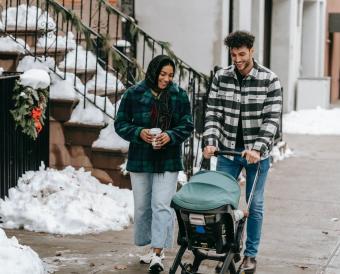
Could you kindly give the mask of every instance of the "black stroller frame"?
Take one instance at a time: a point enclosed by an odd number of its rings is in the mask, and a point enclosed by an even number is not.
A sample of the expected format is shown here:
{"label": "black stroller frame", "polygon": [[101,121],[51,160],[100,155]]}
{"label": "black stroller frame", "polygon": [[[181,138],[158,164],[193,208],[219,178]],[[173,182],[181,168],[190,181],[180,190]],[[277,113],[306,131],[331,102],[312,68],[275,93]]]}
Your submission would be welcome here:
{"label": "black stroller frame", "polygon": [[[211,260],[223,262],[223,267],[214,269],[220,274],[237,274],[236,263],[241,260],[240,253],[243,247],[243,238],[244,228],[246,221],[245,217],[237,222],[234,222],[231,205],[226,205],[213,210],[199,211],[182,208],[173,203],[171,205],[175,210],[178,222],[178,235],[177,242],[180,247],[177,253],[174,261],[169,271],[169,274],[175,274],[179,266],[181,267],[181,274],[199,274],[198,270],[200,265],[203,260]],[[191,214],[204,217],[205,228],[209,233],[199,235],[193,232],[193,227],[188,219]],[[251,204],[258,179],[260,164],[258,164],[254,181],[247,205],[248,211]],[[186,263],[182,263],[182,257],[187,249],[191,251],[194,256],[193,264]],[[214,155],[241,155],[241,152],[231,151],[217,151]],[[215,251],[216,254],[209,254],[209,251]],[[232,226],[229,222],[233,222]]]}

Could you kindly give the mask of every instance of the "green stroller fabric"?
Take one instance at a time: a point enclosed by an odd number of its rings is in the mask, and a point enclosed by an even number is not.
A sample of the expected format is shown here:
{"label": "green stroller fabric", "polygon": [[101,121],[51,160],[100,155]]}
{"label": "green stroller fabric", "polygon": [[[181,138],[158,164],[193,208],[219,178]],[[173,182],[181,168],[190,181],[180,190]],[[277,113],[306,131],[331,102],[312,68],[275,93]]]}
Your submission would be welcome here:
{"label": "green stroller fabric", "polygon": [[191,179],[173,196],[172,202],[181,207],[186,209],[199,211],[210,210],[229,204],[235,209],[238,207],[240,196],[240,187],[237,182],[230,174],[218,171],[201,171],[192,176]]}

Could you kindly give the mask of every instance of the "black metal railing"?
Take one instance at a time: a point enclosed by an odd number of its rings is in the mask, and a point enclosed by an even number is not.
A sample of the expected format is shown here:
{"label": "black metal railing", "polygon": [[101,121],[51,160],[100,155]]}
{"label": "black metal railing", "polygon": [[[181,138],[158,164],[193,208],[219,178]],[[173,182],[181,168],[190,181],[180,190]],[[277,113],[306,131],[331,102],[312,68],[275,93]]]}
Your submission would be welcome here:
{"label": "black metal railing", "polygon": [[[55,63],[49,64],[49,68],[62,78],[73,77],[75,89],[83,98],[84,108],[89,101],[114,120],[116,109],[111,113],[107,108],[107,103],[117,101],[124,90],[143,78],[143,74],[150,60],[157,54],[166,54],[173,58],[177,66],[175,81],[183,88],[188,91],[195,125],[197,129],[190,139],[183,145],[186,172],[189,176],[193,173],[194,153],[194,134],[201,139],[202,131],[202,115],[196,115],[202,113],[202,103],[206,95],[209,84],[209,77],[197,71],[174,54],[168,43],[156,40],[137,25],[134,19],[124,14],[106,0],[44,0],[6,0],[2,8],[2,22],[4,26],[3,31],[6,35],[11,35],[12,39],[23,44],[24,51],[39,60],[46,61],[48,57],[52,57]],[[98,103],[97,96],[101,96],[105,99],[103,104]],[[82,85],[78,85],[79,81],[72,74],[78,76],[82,81]]]}
{"label": "black metal railing", "polygon": [[[42,161],[47,167],[49,163],[49,120],[46,116],[45,124],[37,139],[34,141],[29,137],[21,132],[20,128],[15,129],[15,123],[10,111],[14,106],[14,100],[12,99],[15,82],[18,78],[18,75],[0,77],[0,149],[1,153],[0,170],[0,197],[3,198],[7,196],[9,188],[15,187],[19,178],[25,171],[32,170],[38,170]],[[46,112],[48,114],[48,108]]]}

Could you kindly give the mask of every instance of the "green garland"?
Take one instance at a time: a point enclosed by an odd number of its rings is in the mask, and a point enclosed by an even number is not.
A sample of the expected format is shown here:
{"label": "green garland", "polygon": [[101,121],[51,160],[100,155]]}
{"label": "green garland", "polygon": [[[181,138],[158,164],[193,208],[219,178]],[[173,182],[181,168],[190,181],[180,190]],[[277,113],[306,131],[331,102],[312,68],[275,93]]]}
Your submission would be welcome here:
{"label": "green garland", "polygon": [[22,129],[22,132],[27,135],[34,140],[37,138],[44,124],[45,112],[47,107],[48,97],[48,88],[36,90],[30,87],[21,85],[18,79],[13,90],[13,99],[15,102],[14,108],[10,112],[12,115],[16,124],[16,129],[19,125]]}

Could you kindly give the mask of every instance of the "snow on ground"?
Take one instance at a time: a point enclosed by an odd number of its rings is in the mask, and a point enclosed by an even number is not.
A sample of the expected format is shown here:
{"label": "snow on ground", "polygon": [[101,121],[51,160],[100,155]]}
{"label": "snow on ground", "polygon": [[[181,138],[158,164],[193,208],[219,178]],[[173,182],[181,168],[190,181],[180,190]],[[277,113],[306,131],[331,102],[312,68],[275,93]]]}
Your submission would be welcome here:
{"label": "snow on ground", "polygon": [[[50,48],[55,49],[56,46],[57,48],[58,49],[75,49],[76,47],[76,42],[74,38],[74,34],[72,32],[68,32],[67,36],[60,36],[56,37],[56,36],[53,32],[49,32],[48,34],[44,36],[39,38],[37,42],[37,47],[44,48],[45,48],[45,45],[47,49]],[[67,48],[66,46],[67,43]]]}
{"label": "snow on ground", "polygon": [[0,227],[0,255],[1,273],[21,274],[30,273],[45,273],[43,263],[39,257],[37,253],[27,246],[20,245],[16,237],[8,238],[7,237],[4,231]]}
{"label": "snow on ground", "polygon": [[283,133],[298,134],[324,135],[340,135],[340,108],[329,109],[325,109],[318,107],[315,109],[309,109],[297,111],[293,111],[287,114],[283,114]]}
{"label": "snow on ground", "polygon": [[45,29],[47,25],[48,29],[55,29],[56,25],[53,19],[40,9],[35,6],[29,6],[22,4],[17,7],[10,7],[2,11],[2,19],[1,17],[2,22],[6,22],[8,26],[14,27],[15,26],[22,28],[32,29]]}
{"label": "snow on ground", "polygon": [[[25,53],[25,41],[19,38],[16,39],[16,41],[11,38],[12,37],[7,36],[5,37],[0,37],[0,51],[3,52],[16,52]],[[26,46],[27,50],[30,50],[30,48],[26,43]]]}
{"label": "snow on ground", "polygon": [[45,273],[43,263],[36,252],[32,250],[29,246],[24,246],[19,244],[16,237],[8,238],[7,237],[3,229],[0,228],[0,257],[1,273],[14,274],[24,274],[28,273],[41,274]]}
{"label": "snow on ground", "polygon": [[[111,185],[106,185],[102,184],[88,172],[83,169],[76,170],[72,167],[68,167],[61,171],[48,168],[46,169],[42,166],[39,171],[28,171],[19,179],[17,187],[10,189],[8,197],[4,200],[0,199],[0,215],[2,222],[1,227],[10,229],[17,228],[22,228],[32,231],[60,234],[78,234],[97,233],[109,230],[121,230],[129,225],[133,217],[133,200],[132,191],[125,189],[120,189]],[[28,273],[38,273],[33,271]]]}

